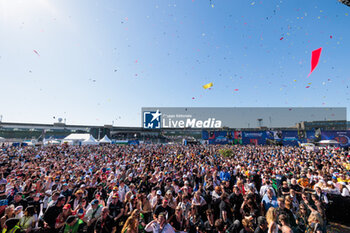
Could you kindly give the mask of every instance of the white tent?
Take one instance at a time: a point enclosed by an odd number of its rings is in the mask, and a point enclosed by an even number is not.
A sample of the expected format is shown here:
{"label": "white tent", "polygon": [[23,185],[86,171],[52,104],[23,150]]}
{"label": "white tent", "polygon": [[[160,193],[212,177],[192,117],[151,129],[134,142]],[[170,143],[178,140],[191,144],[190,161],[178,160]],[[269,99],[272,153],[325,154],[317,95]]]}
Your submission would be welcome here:
{"label": "white tent", "polygon": [[90,137],[87,139],[83,141],[82,140],[82,145],[98,145],[99,143],[91,134]]}
{"label": "white tent", "polygon": [[80,133],[73,133],[64,138],[64,140],[82,141],[87,140],[89,139],[91,135],[87,133],[83,134],[85,133],[78,134]]}
{"label": "white tent", "polygon": [[43,142],[44,145],[59,145],[60,143],[60,141],[53,139],[44,139]]}
{"label": "white tent", "polygon": [[5,138],[1,137],[0,138],[0,142],[3,141],[5,141]]}
{"label": "white tent", "polygon": [[112,142],[108,137],[106,134],[99,142],[100,143],[102,143],[111,144]]}

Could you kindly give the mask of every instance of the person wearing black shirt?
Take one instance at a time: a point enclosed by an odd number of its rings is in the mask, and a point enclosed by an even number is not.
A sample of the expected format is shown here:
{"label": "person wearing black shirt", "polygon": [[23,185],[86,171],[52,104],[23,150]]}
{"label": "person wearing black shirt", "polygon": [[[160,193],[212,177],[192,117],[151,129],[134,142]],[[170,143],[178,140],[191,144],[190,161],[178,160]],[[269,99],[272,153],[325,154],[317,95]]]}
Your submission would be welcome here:
{"label": "person wearing black shirt", "polygon": [[281,188],[280,186],[279,189],[279,195],[282,196],[282,195],[284,196],[289,195],[290,189],[288,186],[288,185],[287,181],[283,181],[282,184]]}
{"label": "person wearing black shirt", "polygon": [[223,192],[221,196],[221,201],[219,206],[220,210],[220,217],[223,221],[224,225],[227,226],[231,225],[233,221],[233,217],[230,204],[229,201],[227,193]]}
{"label": "person wearing black shirt", "polygon": [[34,206],[35,212],[38,216],[40,212],[40,206],[42,203],[42,201],[40,199],[40,194],[38,194],[40,193],[36,194],[32,197],[27,198],[28,204],[29,205]]}
{"label": "person wearing black shirt", "polygon": [[185,230],[186,226],[186,220],[182,212],[182,211],[181,207],[176,207],[175,213],[169,221],[170,225],[173,227],[176,232],[180,232]]}
{"label": "person wearing black shirt", "polygon": [[16,193],[14,197],[14,199],[10,204],[10,205],[14,205],[15,207],[22,206],[23,206],[23,210],[24,209],[27,207],[27,201],[23,199],[22,198],[22,193]]}
{"label": "person wearing black shirt", "polygon": [[215,227],[215,223],[214,214],[212,209],[208,209],[206,212],[207,220],[204,224],[204,228],[205,232],[210,233],[214,233],[216,229]]}
{"label": "person wearing black shirt", "polygon": [[112,233],[116,232],[116,228],[113,217],[109,215],[109,211],[107,207],[104,207],[102,210],[101,215],[98,219],[95,225],[95,233]]}
{"label": "person wearing black shirt", "polygon": [[167,219],[170,219],[172,215],[172,208],[168,206],[168,202],[165,198],[162,202],[162,204],[157,206],[155,209],[154,214],[154,219],[157,219],[159,214],[162,213],[166,213],[163,215],[167,216]]}
{"label": "person wearing black shirt", "polygon": [[44,222],[44,226],[45,228],[51,230],[49,231],[55,232],[55,226],[56,220],[58,216],[62,211],[63,206],[66,200],[64,196],[60,196],[55,204],[56,205],[51,205],[45,212],[43,218]]}
{"label": "person wearing black shirt", "polygon": [[122,218],[124,211],[124,207],[123,203],[119,200],[119,198],[118,194],[112,197],[112,201],[109,205],[108,207],[109,213],[110,216],[114,219],[117,230],[118,231],[122,229],[123,225]]}
{"label": "person wearing black shirt", "polygon": [[234,186],[232,195],[230,193],[229,199],[231,206],[233,210],[233,212],[235,219],[240,220],[242,219],[242,216],[240,212],[240,209],[244,200],[243,195],[241,194],[238,186]]}
{"label": "person wearing black shirt", "polygon": [[[296,222],[293,214],[289,209],[285,208],[285,201],[283,197],[279,197],[278,200],[278,206],[280,206],[276,208],[277,219],[279,218],[277,217],[283,214],[287,217],[288,221],[288,222],[291,226],[292,227],[296,227]],[[281,225],[281,222],[278,222],[279,225]]]}
{"label": "person wearing black shirt", "polygon": [[262,216],[259,216],[257,222],[258,222],[257,226],[258,225],[254,232],[255,233],[267,233],[268,231],[268,226],[266,218]]}

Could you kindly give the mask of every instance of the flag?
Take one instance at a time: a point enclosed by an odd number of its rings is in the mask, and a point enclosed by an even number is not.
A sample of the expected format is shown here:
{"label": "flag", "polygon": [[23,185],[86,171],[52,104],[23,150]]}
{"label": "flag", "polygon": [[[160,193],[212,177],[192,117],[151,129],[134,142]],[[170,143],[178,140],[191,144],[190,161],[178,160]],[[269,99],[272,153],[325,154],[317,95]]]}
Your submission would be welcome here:
{"label": "flag", "polygon": [[202,88],[207,89],[213,86],[213,85],[212,81],[211,83],[209,83],[205,85],[202,86],[204,87]]}

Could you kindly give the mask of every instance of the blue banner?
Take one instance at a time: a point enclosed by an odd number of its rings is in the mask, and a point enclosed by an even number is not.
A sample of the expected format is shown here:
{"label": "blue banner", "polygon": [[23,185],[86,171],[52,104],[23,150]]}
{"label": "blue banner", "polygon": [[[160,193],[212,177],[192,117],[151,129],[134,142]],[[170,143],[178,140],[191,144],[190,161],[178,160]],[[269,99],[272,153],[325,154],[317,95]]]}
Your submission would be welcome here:
{"label": "blue banner", "polygon": [[265,145],[266,143],[266,131],[243,131],[242,134],[242,141],[244,145],[249,144],[261,145]]}
{"label": "blue banner", "polygon": [[298,131],[282,131],[282,142],[284,146],[298,146],[298,142],[299,140],[298,135]]}
{"label": "blue banner", "polygon": [[346,147],[350,146],[350,132],[348,131],[322,131],[321,134],[321,139],[324,140],[335,140],[339,142],[341,147]]}

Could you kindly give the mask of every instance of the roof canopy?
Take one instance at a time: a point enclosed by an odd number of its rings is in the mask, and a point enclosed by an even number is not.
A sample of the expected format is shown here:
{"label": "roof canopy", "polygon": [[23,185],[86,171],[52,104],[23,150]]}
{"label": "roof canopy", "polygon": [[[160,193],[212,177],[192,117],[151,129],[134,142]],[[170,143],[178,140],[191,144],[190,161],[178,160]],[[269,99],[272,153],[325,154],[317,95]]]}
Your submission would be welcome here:
{"label": "roof canopy", "polygon": [[99,144],[97,140],[91,135],[89,135],[89,138],[83,141],[82,140],[82,145],[97,145]]}
{"label": "roof canopy", "polygon": [[87,140],[91,137],[89,136],[93,137],[89,134],[85,134],[73,133],[64,138],[64,140],[77,140],[82,141]]}
{"label": "roof canopy", "polygon": [[100,143],[109,143],[109,144],[113,142],[107,137],[109,136],[105,135],[99,142]]}

